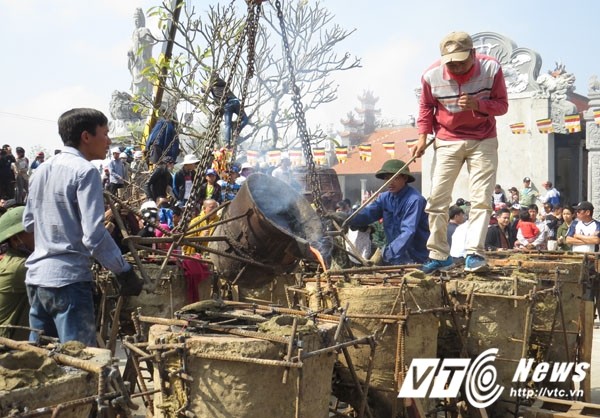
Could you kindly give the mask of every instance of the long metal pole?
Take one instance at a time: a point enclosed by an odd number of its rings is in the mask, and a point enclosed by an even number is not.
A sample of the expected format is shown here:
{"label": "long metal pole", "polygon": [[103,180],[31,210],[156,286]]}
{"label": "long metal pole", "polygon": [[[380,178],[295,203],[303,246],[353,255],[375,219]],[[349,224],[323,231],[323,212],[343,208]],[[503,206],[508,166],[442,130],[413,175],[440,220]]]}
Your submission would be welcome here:
{"label": "long metal pole", "polygon": [[[363,209],[373,201],[379,194],[385,190],[392,181],[400,175],[401,175],[403,170],[416,160],[419,156],[415,155],[410,159],[389,179],[375,192],[356,210],[345,219],[341,226],[342,229]],[[431,137],[426,143],[425,150],[435,141],[435,137]]]}

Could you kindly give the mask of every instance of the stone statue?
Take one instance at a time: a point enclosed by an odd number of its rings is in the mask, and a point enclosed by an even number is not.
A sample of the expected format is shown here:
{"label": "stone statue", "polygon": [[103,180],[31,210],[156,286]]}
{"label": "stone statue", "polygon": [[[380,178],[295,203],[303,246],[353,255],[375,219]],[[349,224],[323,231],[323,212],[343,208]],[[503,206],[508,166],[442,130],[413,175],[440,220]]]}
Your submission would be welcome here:
{"label": "stone statue", "polygon": [[567,92],[574,90],[575,76],[571,73],[566,73],[566,67],[564,64],[557,62],[554,70],[545,74],[541,74],[536,80],[540,88],[541,96],[549,97],[553,101],[558,101],[565,100],[567,96]]}
{"label": "stone statue", "polygon": [[112,119],[109,122],[110,136],[115,139],[123,137],[131,137],[132,131],[143,129],[143,116],[135,110],[135,104],[132,97],[129,93],[115,90],[113,91],[109,105],[110,114]]}
{"label": "stone statue", "polygon": [[572,73],[568,73],[564,64],[560,62],[556,62],[555,69],[539,76],[536,80],[540,89],[535,96],[543,98],[549,98],[551,103],[551,116],[554,132],[559,133],[567,133],[564,123],[564,116],[576,113],[577,109],[575,105],[567,99],[568,93],[575,90],[575,77]]}
{"label": "stone statue", "polygon": [[149,64],[152,54],[153,45],[157,42],[149,29],[145,27],[145,19],[144,14],[141,8],[137,8],[134,14],[134,19],[136,27],[132,35],[132,46],[128,53],[128,64],[129,70],[132,76],[131,93],[136,97],[150,96],[152,93],[152,87],[148,79],[143,75],[143,71]]}
{"label": "stone statue", "polygon": [[115,120],[124,120],[137,119],[141,118],[140,114],[135,112],[133,106],[133,99],[129,93],[123,92],[115,90],[112,94],[111,99],[109,106],[110,116]]}
{"label": "stone statue", "polygon": [[538,53],[528,48],[518,47],[516,43],[509,38],[494,32],[480,32],[472,36],[474,47],[479,53],[491,56],[497,59],[502,66],[506,84],[507,90],[509,94],[520,93],[533,93],[538,89],[535,80],[539,72],[541,65],[541,58]]}
{"label": "stone statue", "polygon": [[588,87],[589,89],[589,93],[591,94],[595,94],[600,93],[600,80],[598,80],[598,76],[593,74],[590,78]]}

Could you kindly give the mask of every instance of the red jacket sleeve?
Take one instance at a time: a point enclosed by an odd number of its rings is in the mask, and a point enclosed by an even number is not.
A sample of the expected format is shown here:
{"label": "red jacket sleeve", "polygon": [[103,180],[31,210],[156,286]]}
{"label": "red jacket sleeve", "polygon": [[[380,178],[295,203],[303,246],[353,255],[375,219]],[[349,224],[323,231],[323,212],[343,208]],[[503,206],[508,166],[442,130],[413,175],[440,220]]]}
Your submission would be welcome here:
{"label": "red jacket sleeve", "polygon": [[479,112],[489,116],[499,116],[505,114],[508,109],[508,96],[506,88],[504,76],[501,67],[496,74],[494,80],[491,93],[490,94],[490,99],[486,100],[479,100]]}

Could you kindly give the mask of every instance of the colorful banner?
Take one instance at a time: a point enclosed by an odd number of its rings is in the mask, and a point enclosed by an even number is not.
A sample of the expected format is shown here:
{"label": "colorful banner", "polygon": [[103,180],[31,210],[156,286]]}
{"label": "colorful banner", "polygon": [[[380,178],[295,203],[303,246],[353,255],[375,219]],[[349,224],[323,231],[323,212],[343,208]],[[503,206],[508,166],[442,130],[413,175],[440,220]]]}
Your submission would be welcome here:
{"label": "colorful banner", "polygon": [[580,115],[578,114],[575,114],[571,115],[566,115],[565,118],[565,126],[566,130],[570,133],[580,132],[581,130]]}
{"label": "colorful banner", "polygon": [[290,149],[288,153],[292,166],[296,167],[297,166],[302,166],[303,164],[303,153],[302,149]]}
{"label": "colorful banner", "polygon": [[412,139],[406,139],[405,141],[407,146],[411,146],[415,145],[418,141],[417,137]]}
{"label": "colorful banner", "polygon": [[280,162],[281,156],[281,151],[279,150],[270,150],[272,151],[267,151],[267,163],[271,166],[278,166]]}
{"label": "colorful banner", "polygon": [[371,160],[372,152],[372,148],[371,144],[361,144],[363,145],[359,145],[359,155],[360,159],[367,162]]}
{"label": "colorful banner", "polygon": [[335,150],[337,160],[340,164],[344,164],[347,161],[348,157],[348,148],[349,147],[346,146],[342,147],[336,147]]}
{"label": "colorful banner", "polygon": [[391,158],[394,158],[395,154],[395,142],[386,142],[382,144],[385,150]]}
{"label": "colorful banner", "polygon": [[527,131],[524,123],[520,122],[520,123],[511,124],[510,127],[513,134],[525,134]]}
{"label": "colorful banner", "polygon": [[594,119],[596,124],[600,125],[600,109],[596,109],[593,111]]}
{"label": "colorful banner", "polygon": [[314,147],[312,151],[313,151],[313,156],[315,164],[320,165],[326,165],[327,162],[325,148],[318,148]]}
{"label": "colorful banner", "polygon": [[246,151],[247,161],[248,163],[254,166],[255,165],[258,163],[258,159],[260,155],[260,152],[255,150],[248,150]]}
{"label": "colorful banner", "polygon": [[541,119],[536,121],[536,124],[538,129],[540,133],[544,134],[548,134],[554,132],[552,124],[552,120],[548,118],[549,119]]}

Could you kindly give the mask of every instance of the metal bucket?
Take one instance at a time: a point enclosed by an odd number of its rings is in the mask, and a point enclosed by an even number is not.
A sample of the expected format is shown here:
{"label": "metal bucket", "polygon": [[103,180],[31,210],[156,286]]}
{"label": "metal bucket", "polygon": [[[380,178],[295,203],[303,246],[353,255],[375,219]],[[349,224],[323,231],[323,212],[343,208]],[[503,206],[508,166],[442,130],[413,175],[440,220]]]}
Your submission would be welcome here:
{"label": "metal bucket", "polygon": [[259,287],[271,281],[275,273],[292,271],[299,258],[310,256],[310,245],[316,246],[322,237],[322,225],[318,216],[306,199],[285,182],[271,176],[257,173],[249,176],[223,215],[222,220],[232,219],[232,221],[216,226],[213,236],[226,236],[228,241],[214,241],[209,244],[211,248],[230,254],[249,258],[270,267],[263,268],[220,255],[210,254],[217,271],[222,277],[248,287]]}

